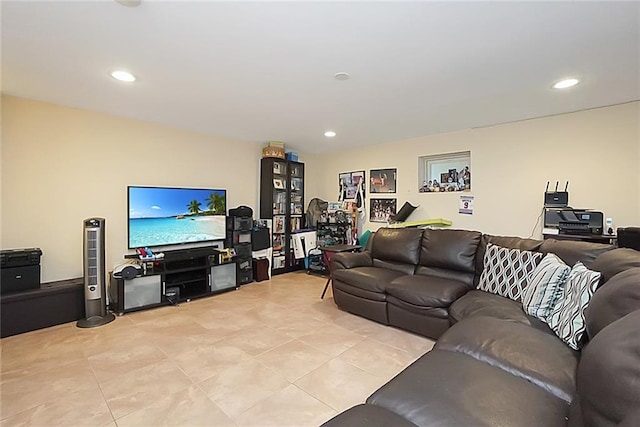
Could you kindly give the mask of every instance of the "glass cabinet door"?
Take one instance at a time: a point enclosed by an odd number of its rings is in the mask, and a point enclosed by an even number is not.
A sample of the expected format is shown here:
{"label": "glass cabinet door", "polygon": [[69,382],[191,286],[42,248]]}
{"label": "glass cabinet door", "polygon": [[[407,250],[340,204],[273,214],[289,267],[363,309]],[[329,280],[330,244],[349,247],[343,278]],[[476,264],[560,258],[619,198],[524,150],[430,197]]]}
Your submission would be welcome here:
{"label": "glass cabinet door", "polygon": [[287,163],[284,161],[274,161],[272,174],[273,180],[273,228],[272,232],[273,236],[273,240],[272,244],[273,250],[273,269],[279,269],[285,267],[285,245],[284,245],[286,233],[287,204],[288,174]]}
{"label": "glass cabinet door", "polygon": [[290,186],[290,213],[292,217],[291,220],[291,231],[294,231],[303,228],[304,224],[302,222],[302,216],[304,212],[304,184],[303,180],[304,172],[302,164],[291,163]]}
{"label": "glass cabinet door", "polygon": [[287,211],[287,189],[288,185],[287,180],[287,162],[276,162],[273,163],[273,206],[273,215],[286,215]]}

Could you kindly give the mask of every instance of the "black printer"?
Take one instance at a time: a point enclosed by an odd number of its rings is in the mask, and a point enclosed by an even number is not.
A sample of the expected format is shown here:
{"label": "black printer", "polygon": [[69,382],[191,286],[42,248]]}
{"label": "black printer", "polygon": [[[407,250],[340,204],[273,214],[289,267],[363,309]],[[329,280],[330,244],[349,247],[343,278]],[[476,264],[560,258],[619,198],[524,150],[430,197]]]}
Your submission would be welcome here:
{"label": "black printer", "polygon": [[604,214],[598,211],[583,209],[575,209],[566,207],[564,208],[545,208],[544,217],[544,226],[548,228],[557,228],[560,234],[593,235],[603,235]]}

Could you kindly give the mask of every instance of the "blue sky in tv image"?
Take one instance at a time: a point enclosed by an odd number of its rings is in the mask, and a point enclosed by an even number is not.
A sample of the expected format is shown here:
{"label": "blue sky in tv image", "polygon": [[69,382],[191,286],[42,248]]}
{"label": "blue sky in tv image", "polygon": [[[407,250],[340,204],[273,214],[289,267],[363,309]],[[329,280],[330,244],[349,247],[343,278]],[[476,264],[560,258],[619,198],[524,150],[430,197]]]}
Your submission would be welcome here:
{"label": "blue sky in tv image", "polygon": [[129,187],[128,207],[130,219],[149,218],[164,218],[195,213],[190,210],[190,206],[193,201],[199,202],[199,211],[204,213],[210,210],[210,204],[211,196],[218,194],[219,204],[216,214],[222,215],[226,214],[226,190],[210,189],[168,188],[156,187]]}
{"label": "blue sky in tv image", "polygon": [[129,209],[128,228],[129,248],[167,245],[218,240],[225,239],[226,190],[147,187],[128,187],[128,203]]}

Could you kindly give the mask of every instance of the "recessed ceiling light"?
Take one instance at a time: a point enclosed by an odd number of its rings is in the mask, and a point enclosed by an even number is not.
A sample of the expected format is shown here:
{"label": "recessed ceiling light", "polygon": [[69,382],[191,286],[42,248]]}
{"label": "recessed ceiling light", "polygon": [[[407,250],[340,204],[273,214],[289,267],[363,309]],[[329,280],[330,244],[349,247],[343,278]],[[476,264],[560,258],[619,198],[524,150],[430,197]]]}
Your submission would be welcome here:
{"label": "recessed ceiling light", "polygon": [[336,136],[336,132],[332,131],[327,131],[324,133],[325,137],[332,138]]}
{"label": "recessed ceiling light", "polygon": [[579,79],[573,78],[567,78],[569,79],[564,79],[557,82],[553,85],[553,88],[558,89],[564,89],[575,86],[579,83]]}
{"label": "recessed ceiling light", "polygon": [[134,82],[137,78],[130,73],[126,71],[120,70],[116,70],[111,73],[111,76],[116,79],[120,81],[127,82]]}
{"label": "recessed ceiling light", "polygon": [[335,74],[334,77],[337,80],[348,80],[350,77],[348,73],[344,72],[339,72]]}
{"label": "recessed ceiling light", "polygon": [[136,7],[140,5],[141,1],[142,0],[114,0],[118,3],[124,6],[131,7]]}

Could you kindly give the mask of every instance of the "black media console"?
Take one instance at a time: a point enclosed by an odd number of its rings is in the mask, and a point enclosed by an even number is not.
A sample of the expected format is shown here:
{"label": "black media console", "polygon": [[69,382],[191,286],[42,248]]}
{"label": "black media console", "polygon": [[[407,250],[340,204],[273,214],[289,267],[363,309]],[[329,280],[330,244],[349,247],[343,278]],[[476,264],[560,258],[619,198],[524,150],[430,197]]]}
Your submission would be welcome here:
{"label": "black media console", "polygon": [[110,309],[120,315],[128,312],[170,304],[176,301],[184,301],[238,288],[236,281],[236,266],[234,262],[228,263],[221,263],[221,256],[214,246],[170,251],[165,251],[163,259],[145,262],[142,275],[128,280],[110,276],[109,297]]}

